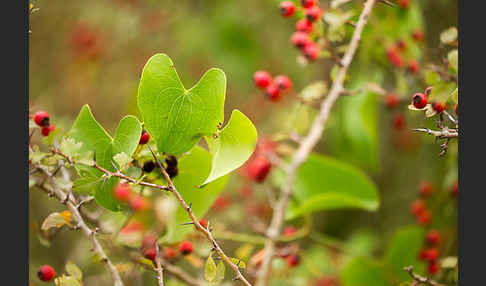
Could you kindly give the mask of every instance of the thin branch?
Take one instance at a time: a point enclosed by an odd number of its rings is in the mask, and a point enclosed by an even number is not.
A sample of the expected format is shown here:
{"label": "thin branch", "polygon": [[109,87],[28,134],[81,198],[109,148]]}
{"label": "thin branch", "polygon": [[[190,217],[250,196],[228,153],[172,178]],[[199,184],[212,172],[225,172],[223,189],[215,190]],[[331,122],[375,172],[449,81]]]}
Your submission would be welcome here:
{"label": "thin branch", "polygon": [[234,264],[231,260],[223,251],[219,245],[213,237],[210,231],[201,225],[191,209],[190,205],[187,204],[175,187],[170,177],[161,163],[152,150],[149,148],[155,160],[166,180],[168,184],[168,189],[172,191],[181,205],[186,210],[196,229],[202,233],[212,245],[214,249],[224,262],[232,269],[236,276],[233,280],[240,280],[244,284],[248,286],[252,286],[241,273],[238,266]]}
{"label": "thin branch", "polygon": [[157,275],[158,281],[158,285],[160,286],[164,286],[163,277],[163,268],[161,264],[161,262],[159,246],[156,242],[156,257],[155,259],[156,269],[158,276]]}
{"label": "thin branch", "polygon": [[331,109],[343,90],[343,83],[349,67],[352,61],[361,39],[362,32],[375,3],[375,0],[367,0],[362,11],[353,34],[351,41],[341,63],[336,79],[333,84],[327,97],[322,102],[319,115],[316,118],[307,136],[303,139],[301,144],[296,152],[288,169],[287,174],[286,182],[282,191],[282,195],[278,202],[269,228],[266,233],[267,237],[267,241],[265,245],[265,255],[260,269],[257,274],[257,279],[256,286],[262,286],[267,285],[271,269],[271,262],[275,253],[276,241],[280,234],[287,206],[293,191],[293,187],[298,167],[307,159],[310,153],[321,137],[323,132],[324,126],[328,118]]}
{"label": "thin branch", "polygon": [[61,202],[65,204],[72,215],[74,219],[77,223],[77,227],[82,230],[87,237],[92,242],[94,251],[100,256],[101,260],[105,265],[112,277],[113,283],[114,286],[122,286],[124,285],[121,279],[118,271],[114,265],[105,253],[101,245],[96,237],[97,230],[92,230],[88,227],[83,218],[78,210],[77,205],[73,203],[71,199],[57,186],[53,179],[52,174],[42,168],[37,168],[45,174],[46,174],[51,187],[48,187],[43,184],[39,185],[43,190],[56,197]]}
{"label": "thin branch", "polygon": [[453,129],[445,128],[444,128],[441,130],[432,130],[428,128],[415,128],[417,129],[412,129],[413,131],[422,132],[432,135],[440,139],[449,138],[457,138],[458,136],[458,131]]}
{"label": "thin branch", "polygon": [[412,278],[420,284],[422,284],[432,286],[445,286],[445,285],[430,279],[431,278],[421,276],[414,273],[413,270],[413,266],[407,266],[409,267],[404,267],[403,270],[407,272]]}

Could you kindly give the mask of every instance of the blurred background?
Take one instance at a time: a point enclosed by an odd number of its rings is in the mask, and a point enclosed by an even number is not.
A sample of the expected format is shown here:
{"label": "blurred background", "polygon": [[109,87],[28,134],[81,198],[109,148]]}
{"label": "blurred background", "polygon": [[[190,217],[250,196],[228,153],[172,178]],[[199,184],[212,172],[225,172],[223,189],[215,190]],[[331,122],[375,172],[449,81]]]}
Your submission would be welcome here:
{"label": "blurred background", "polygon": [[[32,111],[47,110],[59,133],[67,132],[83,104],[89,104],[97,120],[112,134],[121,118],[128,113],[139,116],[136,104],[136,95],[142,68],[149,57],[162,51],[171,57],[185,86],[191,87],[208,68],[217,67],[225,71],[228,83],[225,107],[225,120],[236,107],[246,114],[256,126],[260,136],[282,131],[295,107],[295,101],[290,95],[277,103],[267,100],[253,84],[253,73],[257,70],[268,70],[272,75],[285,74],[290,77],[297,92],[316,80],[327,80],[333,63],[324,60],[304,67],[296,60],[298,53],[292,46],[289,39],[295,28],[295,21],[282,18],[279,13],[277,0],[183,0],[173,1],[151,0],[88,0],[80,1],[41,0],[32,2],[39,10],[31,15],[30,51],[29,55],[30,107]],[[436,189],[447,193],[457,176],[455,145],[451,145],[447,156],[439,157],[440,146],[434,143],[432,137],[407,131],[412,128],[429,126],[422,117],[405,109],[408,102],[401,107],[406,123],[406,131],[398,132],[393,127],[394,114],[377,97],[374,112],[376,161],[356,160],[360,148],[355,148],[340,128],[342,123],[337,115],[332,117],[318,149],[322,153],[336,157],[359,167],[367,173],[377,185],[381,196],[380,210],[372,214],[362,211],[333,211],[314,215],[313,226],[320,232],[338,239],[349,240],[357,231],[365,236],[374,257],[382,255],[391,236],[401,226],[415,223],[408,210],[410,204],[417,196],[419,182],[429,180]],[[89,245],[84,237],[72,231],[63,230],[46,240],[35,231],[50,212],[63,210],[63,206],[40,192],[30,192],[30,219],[29,268],[33,278],[39,265],[47,263],[61,269],[67,260],[73,260],[85,271],[85,285],[109,285],[109,278],[101,266],[90,266],[87,251]],[[419,8],[425,38],[422,61],[438,61],[438,48],[440,31],[457,25],[457,0],[425,1],[412,0]],[[252,228],[239,221],[250,211],[242,204],[238,204],[241,179],[235,174],[222,194],[232,202],[228,216],[212,209],[208,216],[232,227],[233,231],[250,232]],[[453,202],[441,201],[440,205],[450,203],[444,223],[453,229],[456,216]],[[130,285],[156,285],[149,273],[143,283],[133,280]],[[386,82],[389,70],[384,69],[384,89],[395,89],[395,82]],[[410,88],[410,94],[399,94],[407,102],[415,88],[423,90],[424,86],[418,84]],[[354,73],[367,73],[366,62],[362,59],[360,66],[354,69]],[[258,193],[262,187],[255,186],[252,194],[264,201],[266,196]],[[224,242],[222,247],[232,249],[238,247],[238,243]],[[385,13],[390,7],[378,3],[376,9]],[[38,142],[42,139],[36,134],[32,140]],[[341,114],[339,103],[336,114]],[[320,1],[325,7],[329,1]]]}

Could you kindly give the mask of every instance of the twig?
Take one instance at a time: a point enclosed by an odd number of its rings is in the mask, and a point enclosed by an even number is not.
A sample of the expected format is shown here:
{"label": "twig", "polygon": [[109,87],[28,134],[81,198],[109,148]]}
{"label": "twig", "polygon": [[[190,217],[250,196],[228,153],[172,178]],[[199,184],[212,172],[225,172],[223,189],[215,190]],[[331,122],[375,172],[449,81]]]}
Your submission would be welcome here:
{"label": "twig", "polygon": [[96,237],[96,230],[92,230],[88,227],[83,218],[78,210],[77,205],[72,202],[68,197],[55,183],[51,174],[47,171],[42,168],[37,168],[41,171],[46,175],[50,184],[52,188],[47,187],[44,184],[38,185],[43,189],[57,198],[60,202],[65,202],[68,209],[71,213],[74,219],[77,223],[77,227],[81,229],[88,238],[92,242],[94,251],[101,257],[101,261],[103,262],[110,273],[112,277],[113,283],[114,286],[122,286],[124,285],[121,279],[118,271],[114,265],[105,253],[101,245]]}
{"label": "twig", "polygon": [[458,131],[453,129],[445,128],[444,128],[440,130],[432,130],[428,128],[415,128],[417,129],[412,129],[413,131],[422,132],[432,135],[440,139],[447,138],[457,138],[458,136]]}
{"label": "twig", "polygon": [[281,197],[277,203],[271,222],[270,226],[266,233],[267,237],[267,241],[265,245],[265,253],[261,267],[257,274],[257,279],[256,286],[262,286],[267,285],[269,277],[272,259],[275,253],[276,241],[280,234],[287,206],[293,191],[293,187],[298,167],[306,160],[310,153],[321,137],[324,127],[329,115],[330,111],[343,89],[343,83],[349,67],[360,42],[362,32],[372,10],[375,0],[367,0],[361,13],[348,48],[342,60],[342,65],[339,69],[336,79],[333,84],[328,95],[322,103],[319,114],[316,118],[307,136],[303,139],[301,144],[296,152],[288,169],[287,174],[286,183],[283,188]]}
{"label": "twig", "polygon": [[187,204],[175,187],[170,177],[161,163],[149,146],[149,148],[155,160],[166,180],[168,184],[168,189],[174,194],[181,205],[186,210],[196,229],[202,233],[212,245],[214,249],[221,258],[233,271],[236,275],[234,280],[240,280],[244,284],[248,286],[252,286],[241,273],[238,266],[234,264],[231,260],[223,251],[219,245],[213,237],[210,231],[201,225],[191,209],[190,205]]}
{"label": "twig", "polygon": [[158,281],[158,285],[160,286],[164,286],[163,279],[163,268],[161,264],[161,260],[160,255],[159,246],[156,242],[156,257],[155,259],[156,269],[158,276],[157,275]]}
{"label": "twig", "polygon": [[445,286],[445,285],[430,279],[431,278],[421,276],[414,273],[413,270],[413,266],[407,266],[409,267],[404,267],[403,270],[407,272],[412,278],[420,284],[428,285],[433,286]]}

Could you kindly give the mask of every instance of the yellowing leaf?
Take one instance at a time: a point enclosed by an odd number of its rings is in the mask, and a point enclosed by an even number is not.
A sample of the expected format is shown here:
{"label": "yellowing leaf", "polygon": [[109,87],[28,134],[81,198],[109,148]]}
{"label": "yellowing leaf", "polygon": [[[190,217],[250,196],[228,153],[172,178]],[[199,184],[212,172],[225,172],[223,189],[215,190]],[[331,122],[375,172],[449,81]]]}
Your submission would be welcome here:
{"label": "yellowing leaf", "polygon": [[68,261],[65,267],[68,274],[70,275],[79,281],[82,281],[82,272],[79,267],[70,261]]}
{"label": "yellowing leaf", "polygon": [[53,227],[61,228],[64,224],[68,224],[70,222],[70,218],[69,216],[69,221],[66,221],[67,214],[62,215],[61,213],[55,212],[49,215],[44,221],[41,227],[42,230],[47,230]]}
{"label": "yellowing leaf", "polygon": [[117,163],[120,170],[123,170],[127,168],[129,163],[133,160],[124,152],[122,152],[113,156],[113,160]]}
{"label": "yellowing leaf", "polygon": [[208,282],[212,282],[216,276],[216,265],[213,259],[211,254],[210,254],[206,261],[204,274],[205,278]]}
{"label": "yellowing leaf", "polygon": [[238,266],[238,267],[242,269],[246,268],[246,263],[242,260],[238,258],[231,258],[232,263],[233,263]]}

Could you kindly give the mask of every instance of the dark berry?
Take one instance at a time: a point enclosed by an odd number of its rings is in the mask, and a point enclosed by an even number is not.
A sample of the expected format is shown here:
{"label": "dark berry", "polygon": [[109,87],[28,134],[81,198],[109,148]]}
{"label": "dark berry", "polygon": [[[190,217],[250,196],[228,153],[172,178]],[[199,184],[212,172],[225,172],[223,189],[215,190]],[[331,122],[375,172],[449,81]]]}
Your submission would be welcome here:
{"label": "dark berry", "polygon": [[139,143],[140,144],[142,145],[147,143],[149,141],[150,137],[150,136],[146,130],[142,130],[142,131]]}
{"label": "dark berry", "polygon": [[308,34],[304,32],[297,31],[293,33],[291,37],[291,41],[294,46],[298,48],[303,48],[309,44],[310,42],[311,44],[311,40]]}
{"label": "dark berry", "polygon": [[303,18],[296,22],[296,30],[302,32],[306,33],[310,33],[312,30],[313,29],[312,22],[308,21],[307,19]]}
{"label": "dark berry", "polygon": [[426,235],[426,242],[431,246],[435,246],[439,243],[441,236],[440,232],[438,230],[432,229],[434,230],[429,230],[429,231]]}
{"label": "dark berry", "polygon": [[280,98],[280,92],[279,87],[275,84],[271,84],[266,88],[265,93],[265,94],[270,100],[275,102],[279,100]]}
{"label": "dark berry", "polygon": [[310,42],[303,48],[302,52],[305,57],[310,61],[314,61],[318,59],[320,54],[320,50],[319,46],[315,43],[314,42]]}
{"label": "dark berry", "polygon": [[317,0],[301,0],[301,5],[305,8],[309,8],[317,4]]}
{"label": "dark berry", "polygon": [[265,88],[272,82],[272,78],[270,74],[268,72],[264,71],[256,71],[254,74],[253,78],[256,86],[260,88]]}
{"label": "dark berry", "polygon": [[150,260],[153,261],[155,260],[156,254],[156,248],[152,247],[153,248],[150,248],[146,250],[145,249],[144,256],[145,258]]}
{"label": "dark berry", "polygon": [[142,169],[144,172],[149,173],[153,171],[156,165],[155,164],[152,160],[148,160],[150,161],[146,161],[143,166]]}
{"label": "dark berry", "polygon": [[170,178],[172,178],[178,175],[178,168],[175,166],[168,165],[166,169],[166,171]]}
{"label": "dark berry", "polygon": [[427,98],[425,94],[421,93],[415,93],[412,98],[412,103],[415,108],[419,109],[423,109],[427,104]]}
{"label": "dark berry", "polygon": [[180,244],[179,250],[182,255],[186,255],[190,254],[193,250],[193,246],[191,242],[187,241],[185,241]]}
{"label": "dark berry", "polygon": [[275,77],[274,82],[282,92],[284,92],[289,91],[292,87],[292,82],[289,77],[288,77],[284,75],[279,75]]}
{"label": "dark berry", "polygon": [[119,201],[123,202],[127,202],[130,200],[131,196],[131,192],[130,187],[126,184],[120,184],[116,186],[114,190],[114,197]]}
{"label": "dark berry", "polygon": [[54,278],[55,274],[55,272],[52,266],[48,265],[44,265],[40,267],[37,272],[38,278],[42,281],[50,281]]}
{"label": "dark berry", "polygon": [[447,107],[446,103],[434,102],[433,101],[432,106],[433,110],[437,112],[438,113],[439,113],[443,112],[446,108]]}
{"label": "dark berry", "polygon": [[34,121],[38,126],[43,127],[48,127],[49,125],[49,115],[47,112],[43,111],[38,111],[40,112],[35,113],[34,117]]}
{"label": "dark berry", "polygon": [[269,173],[271,169],[272,165],[271,164],[266,157],[260,156],[254,159],[249,163],[248,168],[248,173],[250,178],[254,181],[259,183],[263,182]]}
{"label": "dark berry", "polygon": [[176,157],[171,155],[170,155],[165,159],[165,163],[166,162],[168,166],[175,166],[173,167],[177,166],[178,162]]}
{"label": "dark berry", "polygon": [[313,22],[317,20],[321,16],[322,12],[322,10],[317,6],[313,6],[309,8],[306,8],[305,11],[305,15],[306,19],[310,22]]}
{"label": "dark berry", "polygon": [[295,11],[295,6],[293,2],[291,1],[282,1],[280,5],[280,11],[283,17],[289,17],[293,15]]}

